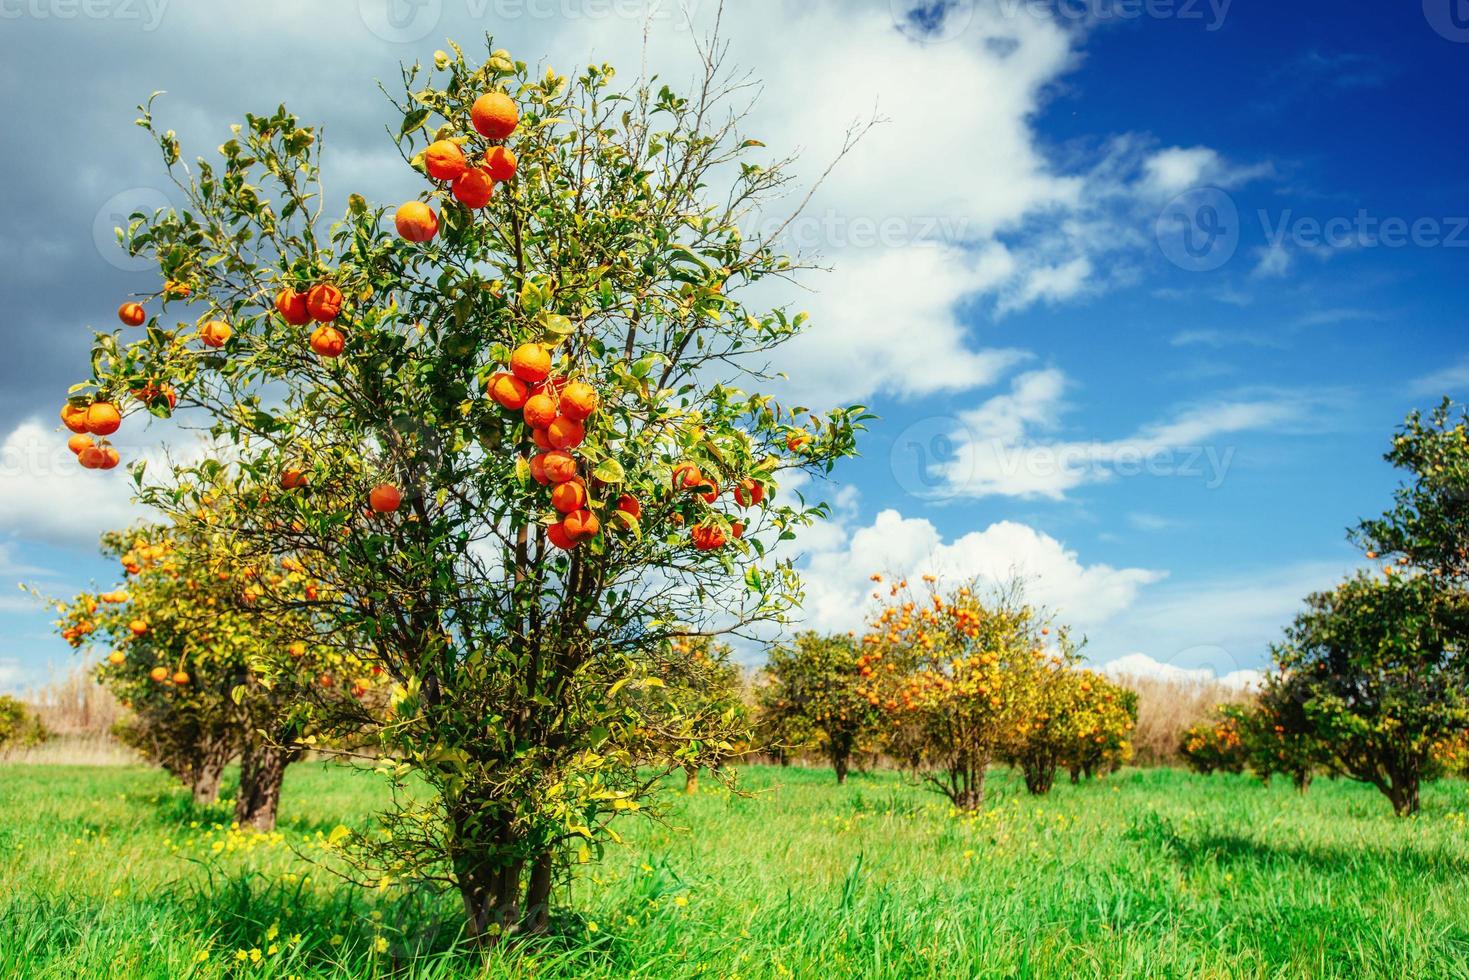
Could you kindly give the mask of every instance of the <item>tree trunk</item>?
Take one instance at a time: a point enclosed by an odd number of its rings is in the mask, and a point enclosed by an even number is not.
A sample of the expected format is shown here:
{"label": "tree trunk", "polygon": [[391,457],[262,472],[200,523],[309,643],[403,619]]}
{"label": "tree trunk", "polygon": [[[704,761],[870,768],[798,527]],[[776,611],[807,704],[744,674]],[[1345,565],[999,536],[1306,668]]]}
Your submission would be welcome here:
{"label": "tree trunk", "polygon": [[1410,816],[1417,813],[1420,805],[1419,792],[1419,785],[1416,777],[1406,776],[1393,782],[1387,787],[1386,792],[1396,814],[1401,817]]}
{"label": "tree trunk", "polygon": [[845,783],[849,769],[849,753],[844,751],[834,750],[832,754],[832,760],[837,782],[841,786]]}
{"label": "tree trunk", "polygon": [[1081,769],[1077,766],[1071,766],[1069,769],[1070,782],[1074,785],[1079,784],[1081,776]]}
{"label": "tree trunk", "polygon": [[1048,794],[1053,786],[1057,767],[1054,762],[1044,761],[1033,761],[1022,765],[1022,769],[1027,790],[1032,795],[1040,796]]}
{"label": "tree trunk", "polygon": [[225,763],[223,759],[216,760],[212,759],[201,763],[193,770],[190,788],[194,806],[208,806],[217,801],[222,773]]}
{"label": "tree trunk", "polygon": [[1294,772],[1293,779],[1293,783],[1298,793],[1302,795],[1306,794],[1311,783],[1312,777],[1311,771],[1307,770]]}
{"label": "tree trunk", "polygon": [[544,932],[548,926],[553,870],[552,854],[547,853],[538,857],[533,864],[527,893],[524,922],[526,931],[537,933]]}
{"label": "tree trunk", "polygon": [[241,827],[267,832],[275,828],[280,795],[285,769],[299,754],[296,750],[284,749],[261,740],[251,739],[242,755],[240,784],[235,807],[235,820]]}
{"label": "tree trunk", "polygon": [[699,771],[697,767],[685,767],[686,780],[684,790],[686,794],[693,795],[698,792]]}

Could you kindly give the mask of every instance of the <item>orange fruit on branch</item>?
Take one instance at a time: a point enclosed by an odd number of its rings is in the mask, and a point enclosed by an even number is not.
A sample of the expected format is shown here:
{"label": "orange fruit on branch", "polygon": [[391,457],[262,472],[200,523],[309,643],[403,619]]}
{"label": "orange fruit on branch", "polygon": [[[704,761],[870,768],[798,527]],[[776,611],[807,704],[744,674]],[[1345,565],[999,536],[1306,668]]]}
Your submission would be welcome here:
{"label": "orange fruit on branch", "polygon": [[397,511],[401,505],[402,497],[401,492],[395,485],[384,483],[373,488],[369,494],[369,504],[374,513],[391,513]]}
{"label": "orange fruit on branch", "polygon": [[169,679],[169,673],[166,667],[158,666],[151,670],[149,675],[154,682],[161,683]]}
{"label": "orange fruit on branch", "polygon": [[118,308],[118,315],[121,322],[126,325],[135,327],[141,325],[146,319],[146,313],[142,304],[135,302],[125,302]]}
{"label": "orange fruit on branch", "polygon": [[66,402],[61,409],[60,416],[65,427],[72,432],[81,434],[88,431],[87,421],[88,407],[74,405]]}
{"label": "orange fruit on branch", "polygon": [[333,321],[339,315],[343,302],[343,294],[339,288],[329,283],[319,283],[311,287],[306,296],[308,313],[316,322],[327,323]]}
{"label": "orange fruit on branch", "polygon": [[299,293],[289,287],[285,287],[277,294],[274,305],[277,311],[288,324],[299,326],[307,324],[312,320],[307,302],[306,294]]}
{"label": "orange fruit on branch", "polygon": [[715,525],[707,524],[695,526],[690,533],[691,539],[696,549],[702,551],[709,551],[722,548],[726,542],[725,534],[722,529]]}
{"label": "orange fruit on branch", "polygon": [[190,680],[190,676],[186,671],[180,670],[174,673],[171,679],[176,686],[185,686],[189,684]]}
{"label": "orange fruit on branch", "polygon": [[720,489],[717,483],[706,478],[700,488],[698,495],[706,504],[712,504],[716,502],[720,494]]}
{"label": "orange fruit on branch", "polygon": [[297,489],[306,485],[308,481],[306,475],[302,470],[294,468],[284,469],[279,478],[279,485],[286,490]]}
{"label": "orange fruit on branch", "polygon": [[736,487],[733,494],[734,499],[738,506],[743,508],[760,504],[765,499],[765,488],[757,481],[748,478],[741,481]]}
{"label": "orange fruit on branch", "polygon": [[469,165],[464,153],[457,144],[450,140],[437,140],[427,147],[424,158],[425,168],[430,176],[439,180],[452,181],[465,173]]}
{"label": "orange fruit on branch", "polygon": [[110,446],[102,447],[103,456],[103,460],[98,468],[105,470],[111,470],[120,464],[120,457],[116,449]]}
{"label": "orange fruit on branch", "polygon": [[484,169],[472,168],[465,171],[452,182],[451,191],[453,197],[466,207],[472,210],[483,208],[493,199],[495,184],[494,179]]}
{"label": "orange fruit on branch", "polygon": [[552,492],[551,498],[553,507],[562,514],[568,514],[585,508],[587,501],[587,494],[585,488],[579,480],[571,480],[556,485]]}
{"label": "orange fruit on branch", "polygon": [[518,124],[518,107],[507,94],[496,92],[482,95],[476,99],[471,108],[471,121],[476,130],[483,136],[489,139],[504,139],[513,134]]}
{"label": "orange fruit on branch", "polygon": [[232,329],[226,322],[219,320],[209,320],[200,329],[200,338],[206,347],[217,349],[224,346],[232,336]]}
{"label": "orange fruit on branch", "polygon": [[539,449],[545,451],[549,451],[554,449],[550,442],[545,429],[541,428],[531,428],[531,438],[534,445]]}
{"label": "orange fruit on branch", "polygon": [[482,167],[495,181],[508,181],[515,176],[517,168],[517,159],[513,151],[506,147],[498,146],[491,148],[485,155]]}
{"label": "orange fruit on branch", "polygon": [[568,418],[578,422],[586,420],[595,412],[598,406],[598,397],[594,388],[583,382],[578,381],[567,384],[561,394],[561,413]]}
{"label": "orange fruit on branch", "polygon": [[419,201],[410,201],[401,205],[397,210],[395,216],[395,224],[398,234],[407,241],[421,243],[431,240],[438,232],[438,219],[434,212],[426,203]]}
{"label": "orange fruit on branch", "polygon": [[85,450],[94,446],[94,442],[88,435],[82,434],[72,435],[67,444],[69,449],[75,454],[79,455]]}
{"label": "orange fruit on branch", "polygon": [[596,536],[600,531],[600,522],[592,511],[585,509],[580,509],[566,515],[562,522],[563,526],[568,537],[574,542],[579,542]]}
{"label": "orange fruit on branch", "polygon": [[545,470],[545,453],[540,453],[533,456],[528,460],[531,477],[540,485],[546,485],[550,483],[550,479]]}
{"label": "orange fruit on branch", "polygon": [[504,408],[512,410],[522,409],[529,397],[529,387],[524,381],[507,372],[497,372],[490,379],[487,385],[487,392],[491,398]]}
{"label": "orange fruit on branch", "polygon": [[576,547],[576,542],[571,539],[561,521],[547,527],[547,538],[555,548],[568,551]]}
{"label": "orange fruit on branch", "polygon": [[108,402],[96,402],[87,409],[86,422],[86,428],[88,432],[94,435],[106,436],[116,432],[120,428],[121,418],[120,414],[115,406]]}
{"label": "orange fruit on branch", "polygon": [[629,494],[623,494],[618,500],[616,504],[616,509],[627,514],[636,520],[640,520],[642,513],[641,505],[637,498]]}
{"label": "orange fruit on branch", "polygon": [[564,451],[554,450],[542,454],[542,464],[546,475],[552,483],[563,483],[575,478],[577,473],[577,464],[574,457]]}
{"label": "orange fruit on branch", "polygon": [[125,662],[125,654],[121,651],[114,651],[109,654],[108,661],[114,665],[120,665]]}
{"label": "orange fruit on branch", "polygon": [[535,384],[544,380],[549,376],[551,365],[551,357],[546,348],[540,344],[528,343],[519,346],[512,353],[510,363],[511,370],[516,377],[528,383]]}
{"label": "orange fruit on branch", "polygon": [[705,485],[705,480],[698,466],[694,463],[685,461],[673,467],[672,486],[675,491],[692,491],[702,489]]}
{"label": "orange fruit on branch", "polygon": [[316,328],[310,335],[309,342],[311,349],[321,357],[330,359],[338,357],[343,353],[345,346],[345,337],[340,331],[330,325],[323,325]]}
{"label": "orange fruit on branch", "polygon": [[79,464],[84,468],[91,469],[102,469],[106,462],[106,455],[103,449],[95,445],[84,448],[78,455]]}
{"label": "orange fruit on branch", "polygon": [[[523,415],[526,423],[534,429],[547,429],[557,417],[557,408],[555,400],[550,396],[544,393],[538,393],[529,397],[526,401],[523,408]],[[553,448],[565,448],[554,446],[553,442]]]}
{"label": "orange fruit on branch", "polygon": [[547,427],[547,439],[554,448],[565,450],[575,448],[581,444],[585,437],[585,430],[583,424],[564,415],[557,415]]}
{"label": "orange fruit on branch", "polygon": [[795,430],[789,434],[786,441],[787,447],[791,452],[800,452],[811,441],[811,437],[810,433],[804,430]]}

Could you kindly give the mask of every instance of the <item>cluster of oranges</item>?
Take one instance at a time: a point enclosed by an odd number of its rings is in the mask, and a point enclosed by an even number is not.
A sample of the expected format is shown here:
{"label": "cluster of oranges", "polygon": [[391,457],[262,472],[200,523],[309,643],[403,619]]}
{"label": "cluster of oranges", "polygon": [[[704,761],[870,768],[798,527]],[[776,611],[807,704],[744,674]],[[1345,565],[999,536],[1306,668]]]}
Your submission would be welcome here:
{"label": "cluster of oranges", "polygon": [[[561,519],[548,527],[547,538],[560,550],[569,550],[601,533],[601,523],[594,511],[585,480],[578,474],[579,464],[573,452],[585,439],[587,421],[598,411],[599,399],[595,388],[586,382],[552,374],[552,356],[543,344],[527,343],[516,348],[511,354],[508,371],[497,371],[486,384],[487,395],[505,410],[519,411],[539,452],[528,460],[531,476],[539,485],[551,487],[551,503]],[[615,507],[634,520],[641,518],[641,505],[632,495],[622,495]]]}
{"label": "cluster of oranges", "polygon": [[[464,150],[465,138],[440,138],[429,144],[423,155],[424,169],[432,179],[448,184],[451,196],[464,207],[474,211],[484,207],[493,199],[497,184],[512,179],[516,174],[518,162],[514,152],[500,142],[510,137],[518,127],[519,113],[515,102],[505,93],[494,92],[481,95],[471,106],[471,122],[478,133],[491,142],[474,163]],[[431,240],[438,233],[439,219],[428,203],[416,200],[403,203],[395,212],[395,227],[401,237],[409,242],[422,243]]]}
{"label": "cluster of oranges", "polygon": [[[121,424],[121,414],[114,404],[104,401],[98,401],[86,406],[70,402],[61,407],[61,419],[66,428],[74,433],[68,442],[68,448],[76,455],[81,466],[85,468],[107,470],[116,467],[120,460],[119,453],[104,439],[117,431]],[[104,437],[100,443],[92,437]]]}
{"label": "cluster of oranges", "polygon": [[[317,324],[309,337],[310,348],[319,356],[328,359],[339,357],[345,348],[345,336],[334,324],[341,311],[344,300],[341,290],[334,284],[321,282],[312,285],[304,294],[289,286],[282,289],[275,298],[275,309],[287,323],[293,326],[304,326],[313,322]],[[215,346],[205,337],[205,344]]]}

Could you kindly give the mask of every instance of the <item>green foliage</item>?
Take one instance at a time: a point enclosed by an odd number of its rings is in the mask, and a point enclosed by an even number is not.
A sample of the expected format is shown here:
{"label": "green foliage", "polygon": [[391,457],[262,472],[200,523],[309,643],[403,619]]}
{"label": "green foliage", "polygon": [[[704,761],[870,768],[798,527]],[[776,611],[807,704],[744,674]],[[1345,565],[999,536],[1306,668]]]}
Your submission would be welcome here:
{"label": "green foliage", "polygon": [[1361,574],[1331,591],[1310,596],[1307,607],[1273,651],[1276,664],[1302,708],[1297,729],[1314,736],[1329,753],[1332,769],[1378,787],[1399,814],[1411,814],[1418,809],[1419,783],[1440,772],[1434,747],[1461,737],[1469,728],[1469,669],[1463,644],[1469,633],[1469,605],[1461,593],[1443,591],[1435,575],[1415,574],[1376,578]]}
{"label": "green foliage", "polygon": [[51,734],[38,717],[24,703],[13,697],[0,694],[0,749],[31,747],[46,741]]}
{"label": "green foliage", "polygon": [[1461,408],[1456,414],[1448,398],[1426,417],[1420,412],[1412,412],[1398,432],[1385,458],[1407,475],[1408,480],[1395,491],[1394,506],[1380,518],[1362,521],[1352,536],[1375,557],[1387,559],[1396,556],[1398,563],[1436,576],[1445,584],[1461,588],[1469,583],[1469,412]]}
{"label": "green foliage", "polygon": [[757,692],[764,729],[775,738],[789,739],[779,745],[783,750],[802,747],[808,740],[817,744],[831,760],[839,784],[845,781],[853,753],[873,749],[881,714],[862,690],[864,682],[859,670],[857,644],[850,635],[824,636],[811,631],[798,633],[791,642],[769,648],[764,682]]}
{"label": "green foliage", "polygon": [[1248,761],[1241,732],[1241,720],[1249,710],[1241,704],[1219,705],[1215,719],[1192,725],[1181,734],[1178,750],[1180,756],[1191,770],[1207,775],[1217,771],[1236,774],[1243,772]]}

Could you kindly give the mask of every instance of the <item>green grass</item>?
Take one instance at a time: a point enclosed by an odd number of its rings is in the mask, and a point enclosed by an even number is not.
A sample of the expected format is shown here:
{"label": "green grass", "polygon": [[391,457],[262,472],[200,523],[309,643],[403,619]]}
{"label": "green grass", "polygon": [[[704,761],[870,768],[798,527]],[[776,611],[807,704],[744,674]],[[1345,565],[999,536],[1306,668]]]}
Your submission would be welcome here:
{"label": "green grass", "polygon": [[279,836],[257,839],[229,832],[225,806],[198,813],[164,775],[143,769],[0,766],[0,976],[29,978],[286,976],[797,977],[1452,977],[1469,976],[1469,785],[1451,781],[1428,788],[1420,817],[1399,821],[1375,790],[1320,780],[1302,800],[1287,786],[1262,787],[1245,778],[1135,769],[1087,786],[1060,785],[1048,799],[1028,799],[1008,773],[992,776],[989,808],[977,818],[954,817],[940,801],[891,774],[857,775],[843,788],[818,770],[751,768],[740,775],[749,798],[733,797],[706,777],[704,793],[676,801],[667,824],[631,823],[630,843],[582,870],[554,936],[533,948],[482,958],[457,944],[457,910],[452,897],[350,887],[308,862],[337,823],[367,827],[379,787],[372,776],[315,764],[296,766],[288,777]]}

